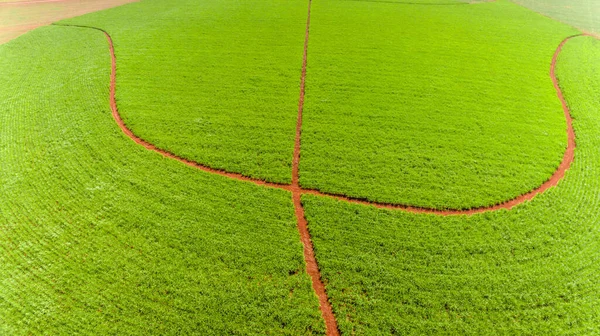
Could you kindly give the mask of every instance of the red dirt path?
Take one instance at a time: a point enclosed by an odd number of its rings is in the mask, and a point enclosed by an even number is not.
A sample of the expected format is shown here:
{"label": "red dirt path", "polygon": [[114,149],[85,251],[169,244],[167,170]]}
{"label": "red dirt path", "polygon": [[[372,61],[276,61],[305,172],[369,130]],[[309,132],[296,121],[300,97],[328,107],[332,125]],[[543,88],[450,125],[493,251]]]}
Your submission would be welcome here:
{"label": "red dirt path", "polygon": [[116,101],[116,59],[113,41],[108,32],[96,27],[73,25],[63,25],[66,26],[99,30],[104,33],[108,41],[111,58],[111,69],[109,95],[112,115],[118,125],[124,133],[136,143],[167,158],[173,159],[192,167],[206,172],[242,181],[251,182],[258,185],[291,191],[299,233],[303,247],[303,251],[307,272],[311,278],[313,289],[318,297],[322,316],[325,322],[327,335],[334,336],[340,335],[336,320],[323,283],[321,277],[308,227],[301,201],[301,196],[305,191],[298,185],[298,168],[300,153],[300,144],[301,126],[304,98],[310,18],[310,6],[311,0],[309,0],[309,4],[301,78],[301,88],[298,112],[298,122],[293,167],[293,180],[292,185],[277,184],[247,177],[237,173],[233,173],[208,167],[193,161],[182,158],[172,153],[159,148],[135,135],[125,124],[119,113]]}
{"label": "red dirt path", "polygon": [[299,167],[301,147],[302,117],[305,94],[305,83],[307,68],[308,47],[311,9],[312,0],[309,0],[303,55],[303,59],[300,83],[300,92],[299,99],[295,141],[292,165],[292,197],[296,215],[298,228],[304,248],[304,256],[307,267],[307,272],[311,277],[313,288],[319,299],[320,307],[326,326],[327,335],[339,335],[339,329],[320,274],[307,222],[301,200],[303,191],[299,183]]}
{"label": "red dirt path", "polygon": [[307,267],[307,272],[311,277],[313,288],[319,299],[321,312],[326,324],[327,335],[339,335],[339,329],[320,274],[301,200],[302,194],[308,194],[332,198],[342,201],[358,204],[374,206],[380,208],[401,210],[412,213],[440,215],[444,216],[457,215],[470,215],[503,209],[510,209],[519,204],[532,199],[537,195],[558,184],[574,160],[575,142],[575,135],[569,109],[559,85],[555,72],[557,58],[566,42],[577,36],[593,36],[589,34],[581,34],[568,37],[562,41],[556,50],[552,59],[550,70],[550,76],[562,105],[567,124],[568,145],[561,163],[559,167],[549,180],[534,190],[509,201],[493,206],[464,210],[440,210],[421,208],[402,205],[379,203],[338,195],[334,195],[315,190],[301,188],[299,184],[299,169],[303,107],[304,103],[310,19],[311,0],[309,4],[302,69],[298,114],[292,171],[292,185],[287,185],[267,182],[263,180],[251,178],[238,173],[233,173],[208,167],[196,162],[182,158],[174,154],[159,148],[135,135],[125,124],[118,111],[115,95],[116,89],[116,60],[112,38],[106,31],[95,27],[75,26],[76,27],[95,29],[103,32],[108,39],[111,58],[110,97],[110,105],[114,119],[123,132],[135,142],[166,157],[173,159],[200,170],[237,180],[244,181],[267,187],[285,190],[291,192],[299,231],[303,247],[304,256]]}

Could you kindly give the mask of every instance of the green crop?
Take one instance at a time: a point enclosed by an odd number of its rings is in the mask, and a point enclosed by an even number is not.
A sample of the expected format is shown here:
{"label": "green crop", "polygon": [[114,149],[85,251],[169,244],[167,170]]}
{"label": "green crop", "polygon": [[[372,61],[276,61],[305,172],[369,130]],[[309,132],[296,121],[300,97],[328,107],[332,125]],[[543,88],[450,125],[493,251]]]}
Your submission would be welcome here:
{"label": "green crop", "polygon": [[118,65],[117,97],[120,111],[128,127],[143,139],[180,156],[218,168],[276,182],[290,182],[304,38],[308,3],[304,0],[247,1],[243,0],[180,0],[174,5],[173,1],[145,1],[64,21],[68,23],[86,25],[106,29],[114,39]]}
{"label": "green crop", "polygon": [[305,187],[378,201],[436,208],[467,208],[496,204],[525,193],[540,185],[553,174],[561,160],[566,146],[565,117],[549,76],[550,61],[559,41],[577,31],[508,2],[453,6],[433,6],[355,1],[321,0],[313,3],[300,169],[300,182]]}
{"label": "green crop", "polygon": [[51,26],[27,34],[0,47],[0,158],[0,335],[130,335],[319,334],[325,331],[317,300],[306,272],[291,199],[288,192],[268,189],[203,173],[144,149],[125,136],[112,120],[108,100],[110,61],[106,38],[101,32],[89,29]]}
{"label": "green crop", "polygon": [[574,117],[577,143],[575,162],[564,180],[556,187],[511,211],[502,211],[467,217],[444,217],[429,215],[415,215],[360,206],[310,196],[303,199],[323,277],[341,329],[345,334],[368,335],[396,334],[405,335],[594,335],[600,332],[600,184],[600,101],[597,97],[600,90],[600,42],[588,37],[578,37],[568,42],[559,58],[557,73]]}

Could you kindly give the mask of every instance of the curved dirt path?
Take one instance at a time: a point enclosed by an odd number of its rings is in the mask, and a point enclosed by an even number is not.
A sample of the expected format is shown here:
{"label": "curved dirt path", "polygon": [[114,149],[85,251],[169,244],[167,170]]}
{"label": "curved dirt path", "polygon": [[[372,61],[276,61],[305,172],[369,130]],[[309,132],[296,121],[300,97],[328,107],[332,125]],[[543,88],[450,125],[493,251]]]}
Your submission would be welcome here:
{"label": "curved dirt path", "polygon": [[555,73],[557,59],[563,47],[570,39],[580,36],[594,36],[590,34],[581,34],[570,36],[564,39],[557,48],[553,56],[550,69],[550,76],[562,105],[567,124],[568,144],[562,162],[551,178],[539,187],[521,196],[497,205],[465,210],[442,210],[422,208],[402,205],[381,203],[303,188],[299,184],[299,167],[301,147],[302,116],[304,103],[310,20],[311,0],[309,0],[302,69],[295,142],[292,169],[292,185],[267,182],[263,180],[248,177],[241,174],[215,169],[181,157],[157,147],[134,134],[126,125],[120,115],[117,107],[115,94],[116,90],[116,59],[112,37],[105,30],[95,27],[69,25],[75,27],[93,29],[103,32],[107,38],[111,57],[110,96],[110,105],[113,117],[120,128],[133,141],[149,150],[156,152],[166,157],[203,171],[236,180],[250,182],[260,186],[284,190],[291,192],[301,240],[303,244],[303,251],[308,273],[311,278],[312,284],[320,303],[321,312],[325,321],[327,335],[339,335],[339,329],[320,274],[301,200],[302,194],[307,194],[332,198],[341,201],[387,209],[399,210],[419,214],[432,214],[444,216],[459,215],[470,215],[504,209],[508,210],[528,200],[556,185],[562,179],[574,160],[575,142],[575,135],[569,108],[565,100]]}
{"label": "curved dirt path", "polygon": [[[495,205],[462,210],[454,209],[444,210],[378,202],[337,194],[328,193],[313,189],[304,188],[299,185],[299,169],[303,105],[304,106],[305,84],[309,30],[307,25],[301,80],[301,89],[299,103],[293,161],[292,166],[292,185],[268,182],[264,180],[248,177],[241,174],[213,168],[204,165],[181,157],[175,154],[159,148],[134,134],[125,124],[118,111],[115,98],[116,84],[116,60],[112,46],[112,41],[107,32],[98,28],[81,26],[75,27],[96,29],[102,31],[107,37],[111,45],[111,54],[113,61],[111,76],[110,98],[112,114],[116,122],[123,132],[135,142],[166,157],[173,159],[200,170],[233,179],[253,183],[260,186],[284,190],[300,195],[306,194],[332,198],[340,201],[376,207],[384,209],[399,210],[417,214],[431,214],[444,216],[463,215],[471,215],[504,209],[509,210],[516,206],[532,199],[539,194],[558,184],[572,164],[576,147],[575,134],[569,109],[559,85],[555,72],[557,59],[565,43],[572,38],[580,36],[596,36],[586,33],[570,36],[564,39],[557,48],[553,56],[550,69],[550,76],[562,106],[567,125],[568,144],[559,167],[549,179],[534,190],[507,201]],[[308,21],[310,25],[310,15]]]}

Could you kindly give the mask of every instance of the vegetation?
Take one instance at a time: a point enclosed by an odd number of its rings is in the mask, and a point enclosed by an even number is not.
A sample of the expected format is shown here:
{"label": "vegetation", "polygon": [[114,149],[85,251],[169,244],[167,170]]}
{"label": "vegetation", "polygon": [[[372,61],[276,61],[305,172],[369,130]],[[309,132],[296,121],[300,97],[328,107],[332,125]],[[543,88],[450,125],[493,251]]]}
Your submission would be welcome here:
{"label": "vegetation", "polygon": [[558,76],[575,119],[577,138],[576,160],[565,178],[557,187],[510,211],[502,211],[467,217],[445,217],[426,215],[415,215],[354,205],[311,196],[303,199],[318,259],[342,333],[362,335],[399,334],[430,335],[434,334],[479,335],[590,335],[600,333],[600,231],[598,227],[600,200],[600,100],[597,94],[600,90],[600,42],[587,37],[579,37],[567,43],[559,59]]}
{"label": "vegetation", "polygon": [[464,6],[427,6],[357,1],[322,0],[313,3],[300,173],[300,181],[303,186],[377,201],[435,208],[470,208],[500,203],[529,191],[542,184],[553,174],[561,160],[566,146],[566,124],[561,106],[548,74],[552,56],[561,39],[577,31],[506,1]]}
{"label": "vegetation", "polygon": [[203,173],[146,150],[123,135],[112,119],[108,102],[110,62],[105,35],[95,30],[52,26],[36,30],[0,47],[0,158],[0,323],[0,335],[62,335],[79,334],[102,335],[137,335],[319,334],[325,331],[317,300],[306,272],[291,199],[288,192],[268,189]]}
{"label": "vegetation", "polygon": [[118,70],[117,97],[120,110],[127,125],[140,137],[160,147],[186,158],[218,168],[276,182],[291,182],[291,171],[307,10],[307,2],[303,0],[244,1],[240,0],[181,0],[174,6],[172,1],[145,1],[80,17],[65,22],[103,28],[113,36],[119,64]]}

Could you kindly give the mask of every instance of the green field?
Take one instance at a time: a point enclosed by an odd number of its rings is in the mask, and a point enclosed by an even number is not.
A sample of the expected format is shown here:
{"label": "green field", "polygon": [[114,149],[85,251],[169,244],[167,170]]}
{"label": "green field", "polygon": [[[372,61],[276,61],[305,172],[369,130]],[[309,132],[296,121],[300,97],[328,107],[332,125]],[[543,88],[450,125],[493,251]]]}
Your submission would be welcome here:
{"label": "green field", "polygon": [[[564,115],[548,74],[549,61],[559,40],[575,31],[508,2],[455,6],[429,6],[404,3],[338,0],[322,0],[313,5],[300,181],[301,186],[383,202],[405,204],[438,209],[479,207],[504,202],[537,187],[550,177],[561,161],[566,144]],[[164,1],[144,2],[65,21],[105,29],[113,36],[119,60],[117,98],[125,122],[134,133],[159,147],[209,166],[275,182],[289,183],[307,1],[260,3],[230,0],[201,2],[179,1],[177,8]],[[137,14],[144,20],[130,20]]]}
{"label": "green field", "polygon": [[[321,274],[341,335],[592,335],[600,333],[600,98],[600,40],[579,36],[567,42],[558,60],[557,75],[574,119],[577,142],[575,161],[559,185],[514,208],[470,216],[417,215],[400,210],[385,210],[312,195],[302,195],[303,206],[294,206],[290,191],[268,188],[199,171],[143,148],[124,135],[113,119],[109,102],[110,54],[104,29],[114,40],[117,63],[117,102],[120,114],[135,134],[158,147],[208,166],[274,182],[290,184],[308,4],[307,0],[146,0],[80,17],[35,30],[0,47],[0,335],[311,335],[328,333],[310,277],[298,229],[298,210],[304,209]],[[308,188],[377,201],[441,209],[463,209],[500,203],[537,188],[555,172],[567,145],[564,114],[549,74],[551,59],[560,42],[579,31],[505,0],[477,4],[456,0],[312,0],[299,172],[301,186],[293,185],[295,197]]]}
{"label": "green field", "polygon": [[281,1],[211,1],[179,0],[176,7],[169,1],[146,1],[92,14],[65,22],[103,28],[113,36],[117,56],[119,60],[117,96],[120,111],[129,128],[142,138],[162,148],[210,166],[276,182],[290,182],[292,158],[307,7],[305,0]]}
{"label": "green field", "polygon": [[503,211],[468,217],[445,217],[380,210],[312,197],[304,200],[316,252],[342,332],[346,334],[367,335],[397,334],[404,335],[594,335],[600,333],[600,214],[598,210],[600,206],[600,102],[596,95],[600,90],[600,41],[579,37],[567,43],[559,59],[557,72],[575,119],[578,144],[575,162],[565,179],[556,187],[527,204],[510,211]]}
{"label": "green field", "polygon": [[324,329],[317,302],[306,273],[291,200],[287,192],[267,189],[202,173],[148,151],[126,138],[114,124],[107,99],[110,63],[105,35],[95,30],[47,26],[0,47],[0,135],[0,200],[0,335],[58,335],[81,334],[99,335],[266,334],[320,334]]}
{"label": "green field", "polygon": [[414,6],[358,1],[321,0],[313,4],[306,105],[300,170],[301,184],[306,187],[383,202],[407,204],[431,208],[469,208],[495,204],[515,197],[539,186],[553,174],[561,160],[566,146],[565,118],[548,73],[551,57],[562,38],[577,31],[505,1],[465,6]]}

